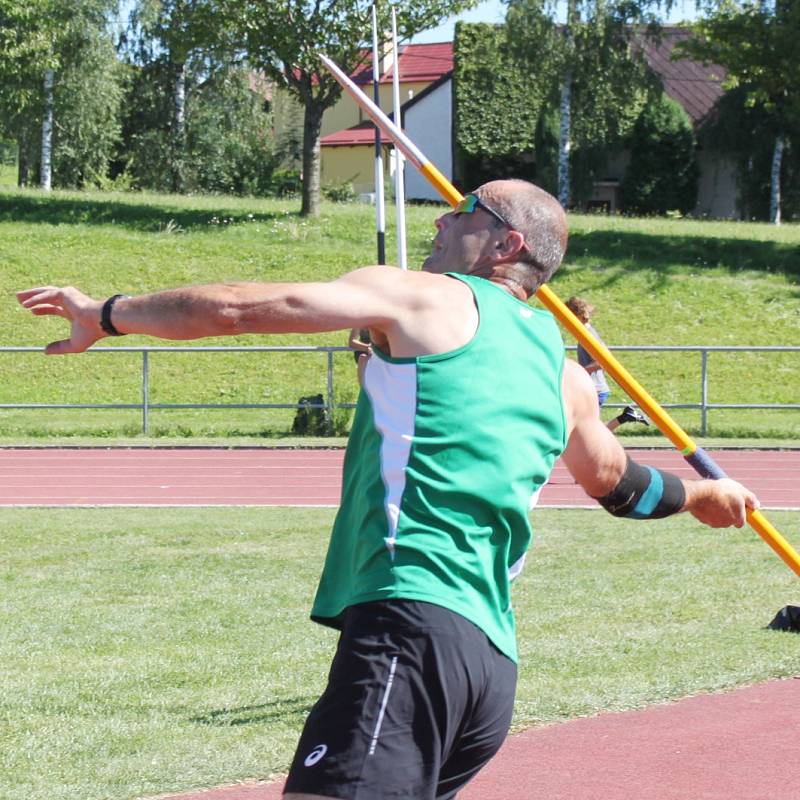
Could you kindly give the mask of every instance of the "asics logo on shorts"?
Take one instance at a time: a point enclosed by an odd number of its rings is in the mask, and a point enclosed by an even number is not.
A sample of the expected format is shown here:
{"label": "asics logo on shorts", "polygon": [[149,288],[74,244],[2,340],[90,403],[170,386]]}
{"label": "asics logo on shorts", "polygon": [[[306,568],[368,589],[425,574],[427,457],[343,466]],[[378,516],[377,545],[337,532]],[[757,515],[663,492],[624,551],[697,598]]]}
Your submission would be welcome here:
{"label": "asics logo on shorts", "polygon": [[304,766],[311,767],[320,761],[325,755],[328,749],[327,745],[321,744],[314,748],[307,756],[304,761]]}

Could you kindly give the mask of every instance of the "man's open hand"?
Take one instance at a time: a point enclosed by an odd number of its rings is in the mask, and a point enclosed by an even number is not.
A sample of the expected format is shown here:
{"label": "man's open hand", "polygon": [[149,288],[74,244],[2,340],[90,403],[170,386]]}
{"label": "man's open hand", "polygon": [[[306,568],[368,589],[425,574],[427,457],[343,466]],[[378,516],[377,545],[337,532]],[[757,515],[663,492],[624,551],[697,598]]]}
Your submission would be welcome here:
{"label": "man's open hand", "polygon": [[106,335],[100,326],[102,302],[94,300],[73,287],[39,287],[17,292],[17,298],[20,304],[38,316],[59,316],[71,322],[70,338],[50,343],[45,349],[45,354],[54,355],[83,352]]}

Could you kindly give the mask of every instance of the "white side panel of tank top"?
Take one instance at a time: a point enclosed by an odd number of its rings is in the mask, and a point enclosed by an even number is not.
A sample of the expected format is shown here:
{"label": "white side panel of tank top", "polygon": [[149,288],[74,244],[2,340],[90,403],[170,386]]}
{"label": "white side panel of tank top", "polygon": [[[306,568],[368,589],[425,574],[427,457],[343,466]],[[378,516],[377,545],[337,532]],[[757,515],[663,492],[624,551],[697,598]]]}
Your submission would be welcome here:
{"label": "white side panel of tank top", "polygon": [[394,364],[384,361],[373,355],[368,362],[364,377],[364,389],[370,398],[375,424],[382,437],[380,460],[382,478],[386,489],[385,508],[388,525],[387,547],[393,557],[399,520],[400,507],[406,482],[406,468],[410,456],[416,417],[417,368],[415,363]]}
{"label": "white side panel of tank top", "polygon": [[[515,580],[522,571],[523,570],[527,554],[525,553],[508,569],[508,577],[510,582]],[[532,511],[536,507],[541,493],[542,487],[539,487],[531,496],[529,503],[529,511]]]}

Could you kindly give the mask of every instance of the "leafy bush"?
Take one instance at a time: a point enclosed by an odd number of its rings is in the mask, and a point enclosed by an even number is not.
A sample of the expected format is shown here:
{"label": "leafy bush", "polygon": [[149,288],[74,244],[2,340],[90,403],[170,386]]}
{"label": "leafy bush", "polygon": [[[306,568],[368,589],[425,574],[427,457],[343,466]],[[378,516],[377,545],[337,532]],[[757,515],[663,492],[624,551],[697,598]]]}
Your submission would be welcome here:
{"label": "leafy bush", "polygon": [[114,45],[107,31],[89,31],[78,33],[69,58],[65,58],[61,71],[57,73],[54,93],[53,184],[58,187],[81,188],[90,183],[95,175],[106,175],[120,136],[119,115],[124,93],[125,69],[117,59]]}
{"label": "leafy bush", "polygon": [[89,177],[89,185],[85,188],[92,189],[96,189],[102,192],[125,192],[132,191],[135,187],[135,181],[131,173],[126,170],[112,178],[106,174],[92,172]]}
{"label": "leafy bush", "polygon": [[[185,146],[183,157],[186,190],[190,192],[208,192],[244,195],[266,195],[274,192],[273,175],[277,161],[274,152],[271,117],[265,110],[263,98],[250,88],[249,71],[245,69],[220,68],[210,74],[190,70],[185,109]],[[172,147],[170,125],[172,113],[172,78],[170,65],[163,58],[135,69],[127,103],[128,111],[124,126],[124,146],[119,155],[117,171],[129,170],[140,188],[164,191],[172,190],[174,153]]]}
{"label": "leafy bush", "polygon": [[657,94],[647,104],[636,122],[630,140],[631,159],[621,189],[622,206],[627,213],[645,215],[663,215],[670,211],[678,211],[683,214],[691,212],[696,205],[699,172],[696,160],[696,141],[690,120],[680,105],[665,94]]}
{"label": "leafy bush", "polygon": [[302,187],[302,178],[299,170],[295,169],[280,168],[273,171],[269,194],[271,196],[283,198],[295,196],[299,194]]}
{"label": "leafy bush", "polygon": [[332,184],[322,187],[323,196],[330,201],[343,203],[354,202],[358,198],[352,182],[344,182],[337,184]]}
{"label": "leafy bush", "polygon": [[453,119],[457,184],[469,189],[489,179],[510,176],[533,178],[532,161],[529,156],[545,93],[544,81],[532,80],[529,72],[521,66],[510,44],[506,26],[459,23],[456,27],[454,44],[455,66],[453,78]]}
{"label": "leafy bush", "polygon": [[15,165],[17,158],[17,147],[15,143],[7,141],[0,140],[0,164],[5,165]]}

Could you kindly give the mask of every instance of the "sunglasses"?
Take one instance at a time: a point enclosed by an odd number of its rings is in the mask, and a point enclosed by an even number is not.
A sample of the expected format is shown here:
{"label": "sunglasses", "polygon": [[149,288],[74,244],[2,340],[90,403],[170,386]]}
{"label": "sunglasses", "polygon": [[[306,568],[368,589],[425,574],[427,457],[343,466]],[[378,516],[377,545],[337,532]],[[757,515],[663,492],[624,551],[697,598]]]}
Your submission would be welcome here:
{"label": "sunglasses", "polygon": [[458,214],[464,213],[469,214],[473,213],[476,208],[482,209],[503,225],[511,230],[515,230],[513,226],[499,213],[483,202],[477,195],[471,193],[464,196],[462,200],[454,207],[453,213]]}

